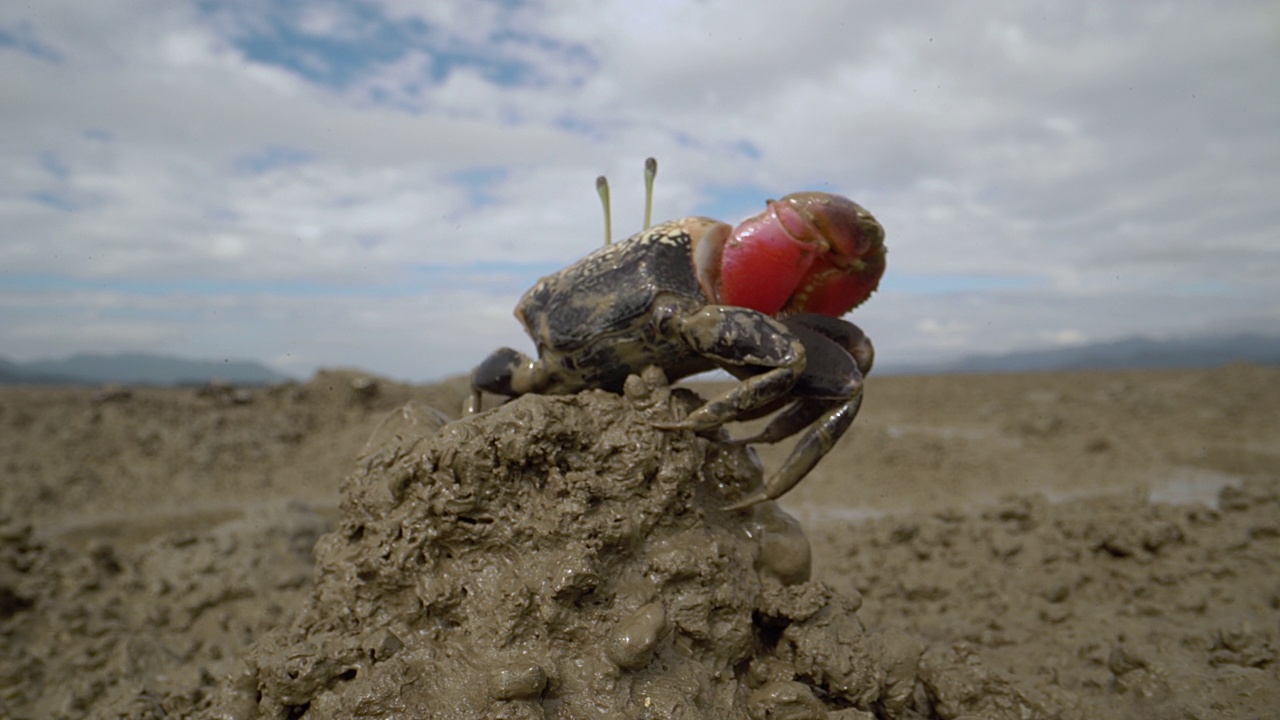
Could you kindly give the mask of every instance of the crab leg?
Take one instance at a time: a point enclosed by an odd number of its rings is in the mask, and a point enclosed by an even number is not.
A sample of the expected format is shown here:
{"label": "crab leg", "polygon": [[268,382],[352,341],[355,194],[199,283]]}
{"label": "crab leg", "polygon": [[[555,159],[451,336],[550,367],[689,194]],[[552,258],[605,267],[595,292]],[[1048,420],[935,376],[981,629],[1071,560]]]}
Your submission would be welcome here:
{"label": "crab leg", "polygon": [[790,316],[783,319],[784,323],[794,331],[799,327],[808,328],[835,342],[852,356],[861,375],[865,376],[870,372],[874,359],[874,349],[869,339],[859,327],[845,320],[818,314],[805,313]]}
{"label": "crab leg", "polygon": [[712,305],[679,320],[677,329],[687,346],[699,354],[721,366],[738,366],[748,373],[748,377],[729,391],[709,401],[679,422],[657,424],[660,428],[701,431],[716,428],[744,414],[767,405],[785,395],[805,370],[806,354],[804,345],[782,323],[759,312],[745,308]]}
{"label": "crab leg", "polygon": [[[790,394],[797,400],[781,412],[756,436],[734,441],[741,444],[774,443],[791,436],[809,426],[832,409],[860,392],[863,377],[870,366],[871,344],[857,326],[842,320],[814,315],[796,315],[781,320],[805,346],[808,358],[806,367]],[[753,419],[743,415],[740,420]]]}
{"label": "crab leg", "polygon": [[862,402],[863,395],[860,390],[857,395],[828,413],[807,433],[801,439],[781,467],[765,484],[764,488],[729,505],[725,509],[731,511],[745,509],[765,501],[779,498],[791,489],[813,469],[821,458],[831,450],[855,419]]}
{"label": "crab leg", "polygon": [[[842,401],[822,398],[800,398],[789,404],[774,417],[767,426],[754,436],[733,439],[732,443],[740,445],[772,444],[788,438],[811,425]],[[755,419],[751,416],[741,416],[737,419],[743,421]]]}
{"label": "crab leg", "polygon": [[504,347],[497,350],[473,370],[471,377],[472,393],[464,409],[464,414],[469,415],[477,413],[482,409],[482,391],[513,397],[533,392],[541,392],[551,381],[546,362],[541,359],[535,360],[516,350]]}
{"label": "crab leg", "polygon": [[863,374],[871,368],[873,353],[871,343],[857,326],[839,319],[815,315],[796,315],[782,321],[805,346],[808,357],[807,366],[790,393],[799,399],[779,414],[756,436],[736,441],[740,443],[772,443],[786,438],[817,422],[801,438],[781,468],[767,482],[764,489],[731,505],[729,509],[741,509],[765,500],[775,499],[786,493],[828,453],[853,422],[863,399]]}

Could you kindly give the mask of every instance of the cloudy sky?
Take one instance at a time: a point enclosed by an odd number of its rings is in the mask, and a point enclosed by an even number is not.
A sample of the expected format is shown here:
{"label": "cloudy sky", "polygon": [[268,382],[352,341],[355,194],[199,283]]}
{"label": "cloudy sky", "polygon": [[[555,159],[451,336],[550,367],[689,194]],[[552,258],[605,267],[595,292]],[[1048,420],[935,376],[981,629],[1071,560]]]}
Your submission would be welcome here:
{"label": "cloudy sky", "polygon": [[465,372],[497,345],[532,348],[510,311],[531,282],[595,248],[603,239],[594,178],[612,178],[616,236],[640,229],[643,158],[660,158],[655,217],[705,214],[736,223],[771,198],[804,188],[840,192],[868,207],[888,229],[889,269],[880,291],[851,317],[872,335],[884,365],[1145,335],[1167,337],[1246,331],[1280,333],[1280,11],[1270,2],[857,3],[835,0],[664,2],[156,1],[0,3],[0,356],[18,360],[141,350],[195,357],[259,359],[302,378],[321,366],[354,366],[418,382]]}

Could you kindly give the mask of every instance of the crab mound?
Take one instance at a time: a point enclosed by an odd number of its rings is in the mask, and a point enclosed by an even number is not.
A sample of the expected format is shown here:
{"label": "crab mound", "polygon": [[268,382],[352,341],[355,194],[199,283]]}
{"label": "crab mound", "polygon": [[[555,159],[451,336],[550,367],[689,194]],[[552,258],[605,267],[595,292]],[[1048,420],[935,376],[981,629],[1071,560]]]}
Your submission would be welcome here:
{"label": "crab mound", "polygon": [[222,717],[329,717],[542,718],[598,717],[821,718],[838,709],[895,717],[913,690],[921,647],[903,635],[868,635],[855,615],[859,603],[809,579],[809,544],[795,521],[771,502],[733,514],[719,509],[760,484],[760,465],[745,447],[652,426],[685,412],[700,401],[689,392],[669,389],[659,372],[629,378],[625,397],[599,392],[560,397],[528,396],[425,434],[410,423],[380,433],[345,486],[340,527],[316,544],[317,579],[311,598],[290,628],[262,637],[248,660],[249,669],[220,699]]}

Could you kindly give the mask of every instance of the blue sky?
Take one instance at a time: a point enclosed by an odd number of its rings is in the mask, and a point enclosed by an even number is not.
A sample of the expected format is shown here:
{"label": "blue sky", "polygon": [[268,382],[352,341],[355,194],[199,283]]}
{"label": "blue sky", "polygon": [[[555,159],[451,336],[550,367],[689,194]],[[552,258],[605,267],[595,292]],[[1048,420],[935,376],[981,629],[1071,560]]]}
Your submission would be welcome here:
{"label": "blue sky", "polygon": [[850,316],[873,336],[883,365],[1148,335],[1160,337],[1242,332],[1280,333],[1280,73],[1280,13],[1273,4],[938,2],[865,5],[842,2],[471,2],[46,2],[0,6],[0,355],[21,361],[84,352],[143,351],[262,360],[301,377],[320,367],[353,366],[417,382],[463,373],[498,345],[532,348],[510,311],[530,283],[598,246],[603,232],[593,179],[607,173],[613,184],[615,235],[640,228],[643,158],[660,159],[655,217],[707,214],[734,223],[786,192],[815,188],[849,195],[875,213],[888,230],[889,270],[879,293]]}

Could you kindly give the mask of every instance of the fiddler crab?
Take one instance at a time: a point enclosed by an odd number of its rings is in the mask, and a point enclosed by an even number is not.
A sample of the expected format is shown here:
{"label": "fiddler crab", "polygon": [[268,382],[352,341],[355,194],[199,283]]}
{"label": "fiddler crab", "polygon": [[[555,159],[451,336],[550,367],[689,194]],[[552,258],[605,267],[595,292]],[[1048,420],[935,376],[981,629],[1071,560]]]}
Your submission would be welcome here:
{"label": "fiddler crab", "polygon": [[805,477],[850,427],[863,401],[863,379],[873,365],[874,349],[861,329],[840,317],[867,299],[877,287],[885,267],[884,229],[868,211],[845,197],[822,192],[798,192],[767,202],[765,210],[734,227],[707,217],[688,217],[648,227],[656,163],[651,157],[646,164],[646,229],[624,241],[610,244],[608,185],[603,176],[596,181],[605,209],[606,245],[572,265],[540,280],[520,299],[514,314],[538,346],[536,360],[512,348],[497,349],[472,372],[468,414],[481,410],[481,391],[512,397],[530,393],[565,394],[596,388],[620,393],[628,376],[654,364],[672,381],[720,367],[741,381],[678,421],[654,424],[661,428],[708,432],[732,421],[754,419],[781,410],[761,432],[738,443],[774,443],[805,430],[789,456],[762,489],[726,507],[734,511],[780,497]]}

